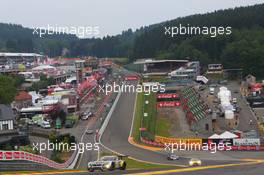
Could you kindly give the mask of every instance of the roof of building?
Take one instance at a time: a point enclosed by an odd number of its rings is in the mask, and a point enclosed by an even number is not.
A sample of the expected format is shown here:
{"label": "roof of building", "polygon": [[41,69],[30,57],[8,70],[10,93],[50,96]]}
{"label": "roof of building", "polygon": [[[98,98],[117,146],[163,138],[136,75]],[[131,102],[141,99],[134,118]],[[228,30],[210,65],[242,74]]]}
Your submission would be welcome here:
{"label": "roof of building", "polygon": [[217,139],[221,138],[220,135],[216,134],[213,134],[213,135],[208,138],[211,139]]}
{"label": "roof of building", "polygon": [[186,63],[190,61],[186,60],[161,60],[147,59],[142,59],[141,60],[137,60],[137,61],[133,63],[135,64],[142,64],[153,63],[157,63],[172,62],[185,62]]}
{"label": "roof of building", "polygon": [[226,131],[220,135],[220,138],[223,139],[229,139],[238,138],[238,136],[237,135],[232,133],[228,131]]}
{"label": "roof of building", "polygon": [[42,57],[44,56],[39,54],[33,53],[12,53],[4,52],[0,52],[0,56],[9,57],[20,57],[18,56],[25,57]]}
{"label": "roof of building", "polygon": [[38,66],[33,68],[32,70],[35,71],[49,69],[57,69],[55,67],[48,65],[40,65]]}
{"label": "roof of building", "polygon": [[5,120],[14,120],[15,118],[15,116],[11,107],[7,105],[1,104],[0,105],[0,121]]}
{"label": "roof of building", "polygon": [[15,97],[15,101],[32,100],[32,96],[28,93],[25,91],[20,91],[18,95]]}

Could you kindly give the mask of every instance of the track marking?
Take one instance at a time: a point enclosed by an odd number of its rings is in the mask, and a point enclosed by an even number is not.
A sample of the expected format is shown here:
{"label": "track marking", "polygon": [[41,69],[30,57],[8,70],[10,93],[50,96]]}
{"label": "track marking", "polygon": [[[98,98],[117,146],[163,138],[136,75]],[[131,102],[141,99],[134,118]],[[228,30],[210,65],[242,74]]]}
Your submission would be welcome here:
{"label": "track marking", "polygon": [[160,151],[164,149],[162,148],[156,147],[144,145],[138,144],[134,141],[133,137],[129,137],[128,140],[128,142],[132,145],[136,147],[138,147],[142,149],[153,151]]}
{"label": "track marking", "polygon": [[7,173],[0,173],[0,175],[13,175],[17,174],[22,175],[47,175],[56,174],[60,174],[75,173],[81,173],[86,172],[88,171],[78,170],[70,170],[66,171],[56,171],[40,172],[25,172],[19,173],[21,172]]}
{"label": "track marking", "polygon": [[[134,121],[136,109],[137,101],[138,94],[136,91],[136,95],[134,105],[133,115],[132,120],[132,124],[131,125],[129,137],[132,137],[132,133],[134,128],[133,129],[134,125]],[[138,82],[137,83],[138,85]]]}
{"label": "track marking", "polygon": [[258,161],[242,163],[238,164],[233,164],[217,165],[206,166],[196,167],[188,168],[178,169],[168,170],[156,171],[140,173],[136,173],[128,174],[129,175],[153,175],[168,174],[173,173],[188,172],[204,170],[208,169],[212,169],[221,168],[237,166],[250,165],[264,163],[264,160],[258,160]]}

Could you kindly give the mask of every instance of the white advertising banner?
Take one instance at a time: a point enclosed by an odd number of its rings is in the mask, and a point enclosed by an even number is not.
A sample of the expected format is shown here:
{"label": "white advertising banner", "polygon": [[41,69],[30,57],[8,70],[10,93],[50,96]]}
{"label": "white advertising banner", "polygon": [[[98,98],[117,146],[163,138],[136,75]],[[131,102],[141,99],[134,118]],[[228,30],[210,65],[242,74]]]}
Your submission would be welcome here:
{"label": "white advertising banner", "polygon": [[233,139],[233,145],[236,146],[260,146],[260,139]]}

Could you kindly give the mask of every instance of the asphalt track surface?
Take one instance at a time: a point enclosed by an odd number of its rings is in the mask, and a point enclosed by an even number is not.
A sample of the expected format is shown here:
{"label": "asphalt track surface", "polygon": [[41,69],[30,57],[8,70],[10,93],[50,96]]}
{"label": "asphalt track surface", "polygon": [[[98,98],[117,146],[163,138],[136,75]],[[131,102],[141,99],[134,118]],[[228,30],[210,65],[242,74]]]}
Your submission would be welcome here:
{"label": "asphalt track surface", "polygon": [[[134,108],[136,93],[122,93],[116,107],[114,111],[107,127],[101,138],[101,143],[108,148],[113,151],[125,155],[144,161],[163,164],[178,165],[183,166],[187,166],[189,160],[191,156],[192,158],[192,153],[180,153],[185,156],[183,156],[177,161],[171,161],[167,160],[167,153],[163,151],[164,152],[156,152],[143,149],[136,147],[128,142],[128,138],[130,133],[131,126],[133,118]],[[219,158],[215,155],[211,155],[211,153],[200,153],[193,153],[195,154],[207,154],[207,158],[202,159],[204,165],[210,165],[231,163],[235,163],[239,162],[238,159],[233,159],[228,155],[218,155],[224,158]]]}
{"label": "asphalt track surface", "polygon": [[[211,168],[209,167],[203,167],[185,168],[171,169],[163,170],[165,169],[145,170],[133,170],[123,171],[119,170],[111,171],[106,171],[102,172],[100,171],[96,171],[92,173],[82,170],[76,170],[63,172],[59,171],[49,172],[38,172],[34,173],[26,172],[21,173],[21,174],[26,175],[47,175],[45,174],[52,175],[60,174],[75,175],[87,175],[85,174],[94,175],[105,175],[109,174],[118,175],[124,174],[131,175],[158,175],[162,174],[171,175],[263,175],[264,169],[264,164],[262,163],[255,163],[247,165],[242,164],[241,165],[233,166]],[[2,172],[0,172],[1,175],[2,175],[2,173],[6,175],[12,175],[14,174],[8,173],[6,174]]]}
{"label": "asphalt track surface", "polygon": [[169,163],[171,164],[172,162],[166,160],[166,156],[161,154],[156,153],[148,150],[144,150],[136,147],[132,145],[128,142],[128,138],[130,133],[131,126],[133,118],[134,106],[136,95],[135,93],[122,93],[120,97],[116,107],[111,118],[105,131],[101,139],[101,143],[105,146],[113,151],[117,152],[121,154],[131,156],[131,157],[146,161],[158,163]]}
{"label": "asphalt track surface", "polygon": [[174,175],[263,175],[264,173],[264,165],[262,164],[258,164],[254,165],[250,165],[231,167],[219,168],[213,169],[209,169],[198,171],[189,172],[171,173],[165,173],[169,175]]}
{"label": "asphalt track surface", "polygon": [[[176,153],[182,157],[177,161],[167,161],[167,153],[163,152],[156,152],[143,149],[136,147],[128,142],[132,121],[133,120],[134,106],[136,97],[136,93],[122,93],[105,131],[101,138],[101,142],[104,146],[113,151],[125,155],[144,161],[149,162],[164,164],[187,166],[188,165],[189,157],[193,156],[189,153],[182,154]],[[139,174],[137,175],[146,174],[166,174],[195,175],[199,174],[204,175],[213,175],[211,174],[220,175],[264,175],[264,163],[257,163],[246,165],[238,159],[252,158],[251,159],[264,159],[264,152],[223,152],[225,153],[213,154],[203,153],[209,155],[208,159],[202,159],[203,166],[208,166],[209,168],[198,169],[189,171],[188,169],[192,169],[193,168],[176,167],[172,170],[134,170],[122,171],[118,170],[107,172],[96,171],[92,173],[87,172],[82,170],[79,172],[65,172],[65,174],[75,175],[78,174]],[[209,167],[213,165],[225,165],[222,167]],[[92,141],[92,137],[88,137],[86,141]],[[182,168],[187,170],[179,172],[176,170],[182,169]],[[239,164],[235,166],[227,166],[230,164]],[[95,155],[87,155],[87,157],[95,157]],[[85,163],[80,165],[84,169]],[[53,174],[51,171],[49,174]],[[204,154],[200,152],[199,154]],[[86,162],[86,160],[82,162]]]}

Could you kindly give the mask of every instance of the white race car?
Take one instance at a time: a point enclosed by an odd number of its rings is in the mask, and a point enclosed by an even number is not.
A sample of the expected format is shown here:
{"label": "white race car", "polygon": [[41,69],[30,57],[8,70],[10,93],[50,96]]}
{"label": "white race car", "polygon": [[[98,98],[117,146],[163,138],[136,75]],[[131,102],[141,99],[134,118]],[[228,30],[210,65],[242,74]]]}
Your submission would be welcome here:
{"label": "white race car", "polygon": [[125,170],[126,168],[126,163],[123,159],[122,161],[122,156],[102,156],[100,160],[91,162],[88,163],[88,168],[87,166],[88,171],[93,172],[95,170],[99,170],[104,171],[106,170],[111,171],[115,169]]}

